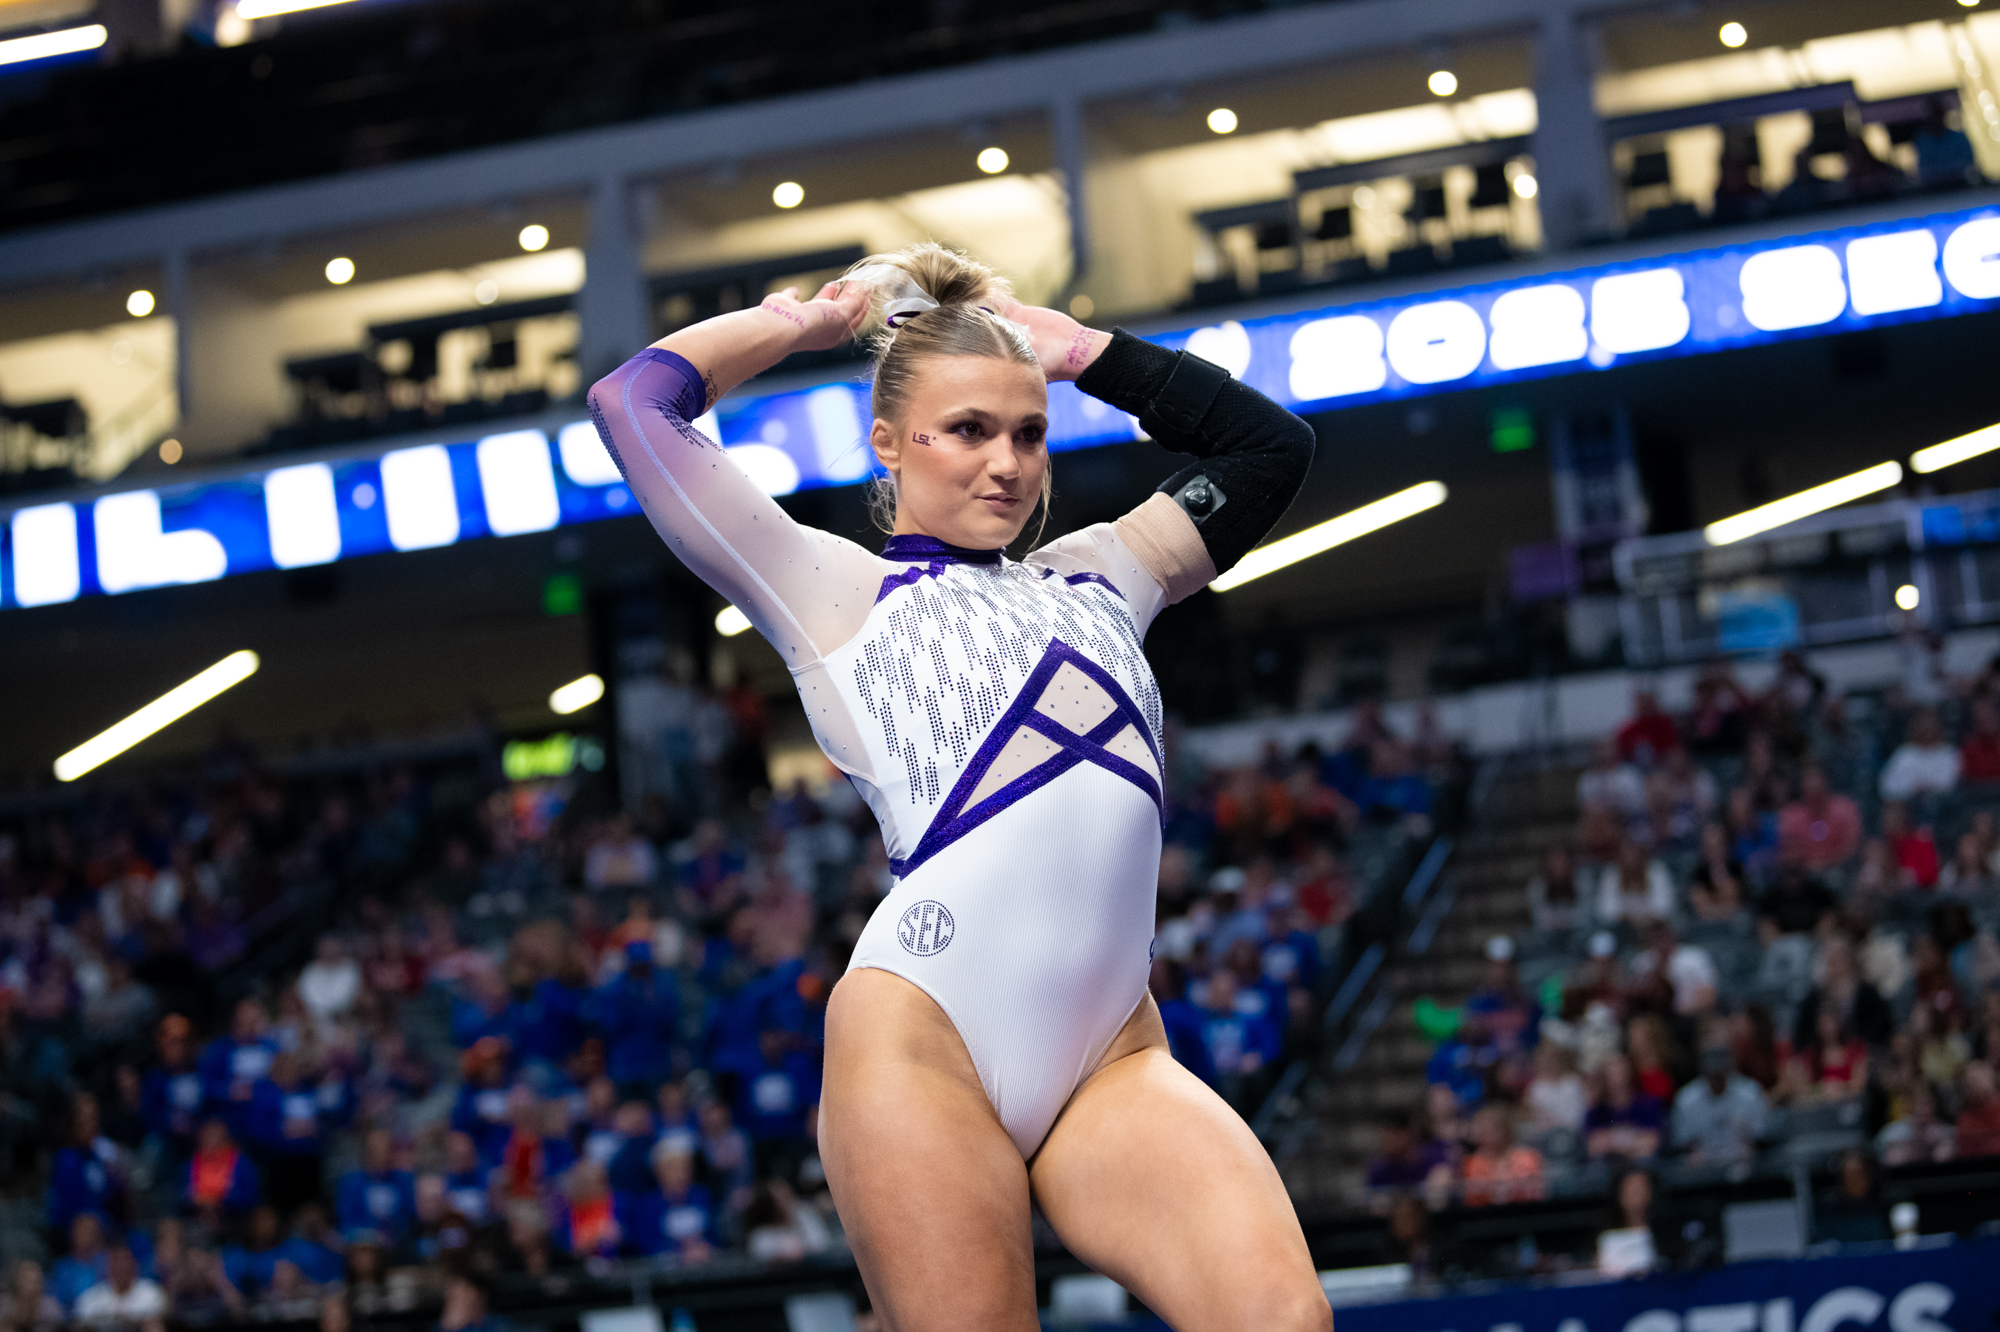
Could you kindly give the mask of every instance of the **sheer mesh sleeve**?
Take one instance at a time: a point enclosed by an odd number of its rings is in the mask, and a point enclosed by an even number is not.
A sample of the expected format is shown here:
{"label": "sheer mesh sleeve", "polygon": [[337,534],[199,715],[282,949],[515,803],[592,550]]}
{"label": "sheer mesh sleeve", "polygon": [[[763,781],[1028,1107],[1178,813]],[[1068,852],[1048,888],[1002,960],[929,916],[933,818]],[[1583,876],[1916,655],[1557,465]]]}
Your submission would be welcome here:
{"label": "sheer mesh sleeve", "polygon": [[651,347],[593,386],[589,395],[592,416],[603,442],[664,542],[695,574],[738,607],[797,673],[859,632],[882,578],[882,562],[852,542],[797,523],[745,475],[724,450],[689,424],[703,409],[706,394],[700,373],[683,356]]}

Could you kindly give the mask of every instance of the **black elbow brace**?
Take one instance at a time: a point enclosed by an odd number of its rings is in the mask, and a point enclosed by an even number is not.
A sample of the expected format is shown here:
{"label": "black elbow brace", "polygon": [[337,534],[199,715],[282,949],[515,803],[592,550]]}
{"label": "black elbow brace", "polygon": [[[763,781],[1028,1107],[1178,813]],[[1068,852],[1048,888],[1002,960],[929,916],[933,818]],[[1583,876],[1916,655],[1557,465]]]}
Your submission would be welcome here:
{"label": "black elbow brace", "polygon": [[1261,541],[1294,500],[1312,460],[1315,438],[1310,426],[1268,398],[1233,378],[1226,370],[1190,353],[1168,351],[1117,329],[1111,346],[1080,376],[1077,387],[1137,417],[1143,430],[1164,447],[1202,460],[1173,474],[1159,489],[1174,498],[1195,523],[1218,573],[1232,566]]}
{"label": "black elbow brace", "polygon": [[1276,443],[1278,447],[1214,456],[1179,470],[1158,488],[1172,497],[1193,520],[1218,574],[1232,567],[1261,542],[1295,499],[1312,458],[1314,439],[1311,428],[1293,418],[1298,428]]}

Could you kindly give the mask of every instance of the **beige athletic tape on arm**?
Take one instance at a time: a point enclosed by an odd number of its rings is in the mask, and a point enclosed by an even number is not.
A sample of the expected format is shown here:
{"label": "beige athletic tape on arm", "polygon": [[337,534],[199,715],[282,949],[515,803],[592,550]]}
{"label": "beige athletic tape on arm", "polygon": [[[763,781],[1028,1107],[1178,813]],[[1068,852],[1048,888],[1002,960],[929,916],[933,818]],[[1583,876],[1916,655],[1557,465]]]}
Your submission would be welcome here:
{"label": "beige athletic tape on arm", "polygon": [[1219,575],[1195,525],[1185,511],[1166,494],[1155,492],[1143,503],[1113,524],[1116,534],[1165,591],[1168,604],[1176,603],[1211,583]]}

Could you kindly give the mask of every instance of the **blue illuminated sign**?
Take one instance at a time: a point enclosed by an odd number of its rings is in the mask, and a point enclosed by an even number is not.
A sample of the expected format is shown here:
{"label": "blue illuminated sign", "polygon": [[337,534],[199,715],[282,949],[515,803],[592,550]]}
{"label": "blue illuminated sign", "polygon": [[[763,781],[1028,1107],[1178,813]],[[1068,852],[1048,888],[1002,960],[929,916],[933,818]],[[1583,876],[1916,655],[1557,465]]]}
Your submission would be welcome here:
{"label": "blue illuminated sign", "polygon": [[[1985,208],[1312,311],[1161,334],[1154,341],[1201,354],[1289,407],[1311,411],[1972,312],[2000,303],[2000,209]],[[586,421],[556,431],[520,430],[470,442],[400,447],[374,457],[295,464],[237,478],[31,504],[8,513],[0,550],[0,607],[29,607],[276,568],[306,567],[357,555],[438,547],[478,537],[514,535],[637,512],[636,504]],[[868,390],[840,382],[788,393],[727,399],[699,422],[769,494],[856,482],[870,474]],[[1142,437],[1135,419],[1064,384],[1050,387],[1051,447],[1063,451]]]}

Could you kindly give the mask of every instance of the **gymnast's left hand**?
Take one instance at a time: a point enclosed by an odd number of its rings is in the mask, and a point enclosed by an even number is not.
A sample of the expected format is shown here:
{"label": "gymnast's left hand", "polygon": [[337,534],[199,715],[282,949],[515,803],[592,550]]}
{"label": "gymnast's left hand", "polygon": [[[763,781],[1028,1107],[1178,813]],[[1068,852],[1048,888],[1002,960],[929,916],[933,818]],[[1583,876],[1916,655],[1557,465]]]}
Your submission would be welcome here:
{"label": "gymnast's left hand", "polygon": [[1007,301],[994,311],[1002,317],[1027,328],[1030,341],[1047,380],[1051,382],[1075,381],[1110,343],[1111,334],[1089,328],[1064,313],[1052,309],[1030,306],[1017,301]]}
{"label": "gymnast's left hand", "polygon": [[865,283],[826,283],[811,300],[801,299],[799,289],[792,286],[764,298],[760,308],[793,327],[793,350],[830,350],[852,338],[868,315],[871,293]]}

